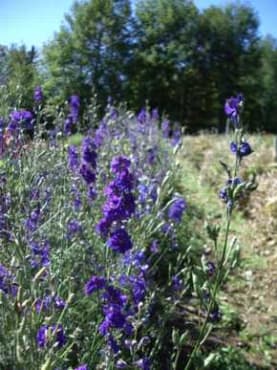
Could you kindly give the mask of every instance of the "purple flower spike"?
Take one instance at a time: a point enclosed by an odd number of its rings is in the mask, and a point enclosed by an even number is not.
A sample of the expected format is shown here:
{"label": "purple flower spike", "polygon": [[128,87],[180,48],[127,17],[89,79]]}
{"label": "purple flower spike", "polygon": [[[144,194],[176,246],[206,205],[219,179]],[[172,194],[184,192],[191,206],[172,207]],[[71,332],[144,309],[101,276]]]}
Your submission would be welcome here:
{"label": "purple flower spike", "polygon": [[237,153],[237,144],[236,144],[233,142],[231,142],[230,147],[232,153]]}
{"label": "purple flower spike", "polygon": [[71,133],[73,126],[73,121],[71,116],[68,116],[65,121],[64,124],[64,133],[69,136]]}
{"label": "purple flower spike", "polygon": [[57,296],[55,296],[54,299],[54,303],[56,308],[62,310],[66,307],[66,303],[61,297]]}
{"label": "purple flower spike", "polygon": [[137,121],[141,124],[142,124],[146,123],[148,116],[147,112],[145,108],[142,108],[140,112],[138,113],[137,117]]}
{"label": "purple flower spike", "polygon": [[126,322],[126,319],[124,315],[121,311],[121,307],[117,305],[112,305],[104,309],[104,312],[106,316],[105,320],[109,323],[109,327],[119,328],[123,328]]}
{"label": "purple flower spike", "polygon": [[72,118],[73,123],[75,124],[77,122],[79,114],[80,104],[80,100],[79,96],[75,95],[72,95],[70,98],[69,104],[70,106],[70,114]]}
{"label": "purple flower spike", "polygon": [[118,174],[129,169],[131,162],[127,157],[123,156],[117,156],[112,159],[111,166],[111,171],[116,174]]}
{"label": "purple flower spike", "polygon": [[132,243],[130,237],[126,231],[125,229],[118,229],[113,232],[112,232],[110,237],[107,242],[108,246],[115,251],[120,253],[124,253],[128,250],[132,248]]}
{"label": "purple flower spike", "polygon": [[39,104],[42,102],[43,98],[43,92],[41,86],[37,86],[34,91],[34,101]]}
{"label": "purple flower spike", "polygon": [[85,284],[85,289],[84,287],[85,293],[86,295],[90,295],[94,292],[100,290],[104,288],[106,284],[106,279],[102,277],[94,276],[92,276],[90,280]]}
{"label": "purple flower spike", "polygon": [[14,278],[10,271],[8,271],[1,263],[0,265],[0,290],[4,292],[6,294],[11,294],[12,296],[16,296],[17,292],[17,287],[14,283]]}
{"label": "purple flower spike", "polygon": [[164,138],[168,138],[170,133],[170,122],[166,119],[162,122],[161,126],[162,132],[162,134]]}
{"label": "purple flower spike", "polygon": [[83,178],[87,184],[88,185],[89,185],[95,182],[96,178],[96,176],[94,172],[93,173],[89,165],[85,162],[84,161],[80,168],[80,173]]}
{"label": "purple flower spike", "polygon": [[231,142],[230,147],[231,151],[236,154],[241,158],[245,156],[246,156],[250,155],[253,151],[251,147],[248,142],[244,141],[239,146],[233,142]]}
{"label": "purple flower spike", "polygon": [[78,168],[80,163],[79,162],[79,156],[77,147],[73,146],[75,145],[70,145],[68,148],[68,167],[69,167],[71,171],[76,171]]}
{"label": "purple flower spike", "polygon": [[168,218],[177,223],[178,223],[181,221],[183,214],[185,211],[187,207],[187,205],[184,199],[182,198],[176,198],[170,206],[168,210]]}
{"label": "purple flower spike", "polygon": [[73,369],[75,370],[89,370],[88,366],[85,364],[83,364],[81,365],[76,368]]}
{"label": "purple flower spike", "polygon": [[253,152],[251,147],[250,147],[249,143],[245,142],[243,142],[240,147],[240,151],[239,149],[240,155],[241,157],[250,155]]}
{"label": "purple flower spike", "polygon": [[70,220],[67,225],[68,233],[69,238],[70,238],[79,233],[82,231],[82,227],[81,222],[75,219],[71,220]]}
{"label": "purple flower spike", "polygon": [[60,349],[66,342],[66,338],[61,324],[57,325],[50,325],[52,326],[46,325],[42,325],[39,329],[36,337],[37,345],[42,348],[46,348],[49,343],[49,340],[50,342],[54,333],[55,341]]}
{"label": "purple flower spike", "polygon": [[102,218],[98,223],[95,228],[97,233],[101,235],[103,237],[107,237],[109,232],[109,229],[111,225],[111,221],[107,218]]}
{"label": "purple flower spike", "polygon": [[150,362],[148,358],[143,358],[139,360],[135,363],[139,369],[144,370],[150,370]]}
{"label": "purple flower spike", "polygon": [[95,145],[93,139],[89,137],[85,137],[83,140],[82,145],[82,149],[83,161],[87,162],[91,167],[95,169],[96,168],[96,164],[97,154],[95,150]]}
{"label": "purple flower spike", "polygon": [[124,369],[128,367],[128,364],[122,359],[118,359],[115,366],[116,366],[117,369]]}
{"label": "purple flower spike", "polygon": [[238,125],[240,109],[243,103],[243,98],[242,94],[240,94],[236,97],[232,97],[226,100],[224,107],[225,114],[226,114],[228,118],[232,121],[235,126]]}

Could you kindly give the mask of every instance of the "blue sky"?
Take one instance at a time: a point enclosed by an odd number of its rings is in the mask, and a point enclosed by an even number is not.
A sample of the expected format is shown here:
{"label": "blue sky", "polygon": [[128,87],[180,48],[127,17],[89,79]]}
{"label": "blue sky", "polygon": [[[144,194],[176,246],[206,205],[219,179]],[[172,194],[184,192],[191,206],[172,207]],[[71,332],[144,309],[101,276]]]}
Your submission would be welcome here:
{"label": "blue sky", "polygon": [[[19,44],[24,43],[29,47],[33,45],[40,47],[47,41],[52,39],[55,31],[58,31],[64,19],[64,14],[70,10],[73,0],[0,0],[0,44],[7,45],[14,43]],[[262,35],[270,33],[277,38],[277,23],[276,19],[277,13],[277,0],[248,0],[248,3],[256,9],[260,18],[260,31]],[[198,8],[202,9],[211,5],[225,5],[229,0],[194,0],[195,3]]]}
{"label": "blue sky", "polygon": [[73,0],[0,0],[0,44],[7,45],[14,43],[19,44],[24,43],[28,46],[34,45],[38,47],[41,47],[43,43],[53,38],[54,31],[58,31],[64,19],[64,14],[69,11],[73,3]]}

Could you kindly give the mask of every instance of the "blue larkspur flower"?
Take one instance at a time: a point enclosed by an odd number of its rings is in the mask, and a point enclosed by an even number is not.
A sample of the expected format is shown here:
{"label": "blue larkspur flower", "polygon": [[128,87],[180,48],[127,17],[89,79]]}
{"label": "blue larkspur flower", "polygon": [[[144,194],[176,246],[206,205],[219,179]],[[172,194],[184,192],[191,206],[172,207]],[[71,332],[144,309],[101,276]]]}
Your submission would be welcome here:
{"label": "blue larkspur flower", "polygon": [[68,221],[67,227],[68,237],[70,238],[77,234],[81,233],[82,229],[82,225],[80,221],[75,219]]}
{"label": "blue larkspur flower", "polygon": [[67,136],[71,135],[74,124],[71,116],[69,116],[65,119],[64,124],[64,132]]}
{"label": "blue larkspur flower", "polygon": [[208,261],[207,264],[207,271],[209,276],[213,276],[215,272],[216,268],[214,263],[212,261]]}
{"label": "blue larkspur flower", "polygon": [[122,359],[118,359],[115,366],[117,369],[124,369],[128,367],[128,364]]}
{"label": "blue larkspur flower", "polygon": [[128,170],[131,164],[131,161],[126,157],[121,155],[113,158],[111,162],[111,172],[115,173],[116,174],[120,173],[123,171],[124,171]]}
{"label": "blue larkspur flower", "polygon": [[249,155],[253,152],[251,147],[248,142],[245,142],[241,143],[239,151],[241,157]]}
{"label": "blue larkspur flower", "polygon": [[103,293],[103,298],[106,303],[112,304],[116,304],[120,306],[124,306],[127,303],[128,299],[126,295],[118,288],[113,287],[115,286],[109,285],[108,285],[105,290],[104,295]]}
{"label": "blue larkspur flower", "polygon": [[150,370],[150,361],[147,357],[143,357],[145,358],[142,358],[135,362],[136,366],[140,368],[142,370]]}
{"label": "blue larkspur flower", "polygon": [[65,345],[66,341],[66,339],[63,328],[61,324],[55,325],[47,325],[45,324],[40,327],[37,333],[36,337],[37,345],[42,348],[46,348],[53,340],[57,345],[59,348]]}
{"label": "blue larkspur flower", "polygon": [[161,126],[162,134],[164,138],[168,138],[170,134],[170,122],[166,119],[165,118],[162,122]]}
{"label": "blue larkspur flower", "polygon": [[100,290],[104,288],[106,284],[106,279],[103,277],[96,276],[92,276],[89,281],[85,284],[85,289],[84,287],[85,293],[86,295],[90,295],[94,292]]}
{"label": "blue larkspur flower", "polygon": [[82,205],[81,194],[76,184],[73,183],[71,188],[71,192],[73,199],[72,201],[73,205],[75,211],[79,211],[80,210]]}
{"label": "blue larkspur flower", "polygon": [[221,312],[217,306],[216,308],[215,308],[210,312],[209,319],[212,322],[217,322],[221,320],[222,316]]}
{"label": "blue larkspur flower", "polygon": [[132,287],[132,293],[134,302],[137,306],[140,302],[142,302],[145,296],[146,292],[146,282],[144,277],[143,274],[141,274],[137,276],[132,276],[131,275],[130,280]]}
{"label": "blue larkspur flower", "polygon": [[226,100],[224,107],[225,114],[234,121],[236,120],[239,114],[239,109],[243,102],[243,98],[242,94],[240,94],[236,97],[231,97]]}
{"label": "blue larkspur flower", "polygon": [[108,338],[107,342],[109,346],[114,353],[118,353],[120,349],[118,344],[117,342],[112,335],[109,335]]}
{"label": "blue larkspur flower", "polygon": [[137,117],[137,121],[141,124],[147,123],[146,122],[148,117],[147,110],[144,108],[143,107],[139,113],[138,113]]}
{"label": "blue larkspur flower", "polygon": [[148,186],[142,183],[140,184],[139,184],[137,188],[138,190],[139,195],[138,196],[138,202],[143,204],[147,201],[148,195],[148,190],[149,192]]}
{"label": "blue larkspur flower", "polygon": [[29,111],[25,110],[21,110],[19,111],[13,111],[10,116],[12,121],[21,122],[27,121],[31,121],[33,118],[33,114]]}
{"label": "blue larkspur flower", "polygon": [[186,201],[182,198],[176,198],[172,203],[168,209],[167,216],[168,214],[168,218],[176,223],[178,223],[181,221],[183,214],[185,211],[187,207]]}
{"label": "blue larkspur flower", "polygon": [[103,237],[103,238],[108,236],[109,232],[112,222],[113,221],[106,217],[104,217],[97,223],[95,229],[97,233]]}
{"label": "blue larkspur flower", "polygon": [[232,142],[230,144],[230,148],[231,152],[236,154],[237,153],[238,147],[236,143]]}
{"label": "blue larkspur flower", "polygon": [[40,242],[34,241],[30,241],[29,246],[31,250],[32,253],[30,258],[31,260],[31,265],[33,268],[37,268],[46,267],[50,265],[50,258],[49,254],[50,250],[50,246],[49,241],[45,240]]}
{"label": "blue larkspur flower", "polygon": [[110,222],[118,221],[122,221],[128,218],[133,214],[134,214],[135,208],[135,199],[133,195],[134,194],[128,193],[130,194],[124,194],[124,195],[120,197],[115,195],[110,197],[107,201],[103,206],[103,213],[105,217],[105,218],[110,220]]}
{"label": "blue larkspur flower", "polygon": [[132,175],[129,171],[123,170],[118,174],[117,174],[116,178],[109,183],[105,188],[104,190],[104,194],[108,196],[113,195],[120,195],[124,192],[125,193],[130,193],[132,190],[134,186],[134,182],[135,182],[133,174]]}
{"label": "blue larkspur flower", "polygon": [[147,150],[147,162],[149,165],[153,165],[154,164],[157,157],[157,147],[152,147]]}
{"label": "blue larkspur flower", "polygon": [[105,320],[108,325],[108,327],[119,328],[123,328],[126,322],[126,316],[123,314],[120,306],[115,304],[113,304],[106,307],[104,307]]}
{"label": "blue larkspur flower", "polygon": [[108,130],[106,124],[102,122],[95,132],[94,139],[94,143],[96,147],[97,148],[98,148],[103,144],[105,139],[108,135]]}
{"label": "blue larkspur flower", "polygon": [[226,187],[222,188],[219,192],[219,198],[222,199],[226,204],[229,198],[228,188]]}
{"label": "blue larkspur flower", "polygon": [[230,148],[232,153],[236,154],[241,158],[250,155],[253,151],[249,143],[245,141],[244,141],[239,145],[235,144],[237,143],[231,142],[230,144]]}
{"label": "blue larkspur flower", "polygon": [[41,86],[36,86],[34,90],[34,101],[37,103],[41,103],[43,99],[43,92]]}
{"label": "blue larkspur flower", "polygon": [[35,231],[38,226],[41,216],[40,206],[37,206],[30,214],[28,218],[26,219],[25,224],[26,230],[31,232]]}
{"label": "blue larkspur flower", "polygon": [[175,128],[173,131],[172,136],[171,143],[173,146],[177,146],[180,143],[182,135],[181,130],[179,128]]}
{"label": "blue larkspur flower", "polygon": [[95,146],[94,141],[91,137],[86,137],[83,139],[82,146],[82,157],[83,161],[87,162],[94,170],[96,168],[96,164],[97,154],[95,150]]}
{"label": "blue larkspur flower", "polygon": [[129,235],[125,229],[120,228],[112,232],[109,239],[107,241],[107,245],[113,250],[120,253],[124,253],[130,249],[132,248],[132,242]]}
{"label": "blue larkspur flower", "polygon": [[93,172],[90,166],[85,162],[83,162],[81,166],[79,171],[82,177],[88,185],[89,185],[95,182],[96,178],[95,172]]}
{"label": "blue larkspur flower", "polygon": [[54,305],[56,308],[61,310],[65,308],[66,307],[66,303],[61,297],[56,295],[54,298]]}
{"label": "blue larkspur flower", "polygon": [[122,306],[117,304],[108,304],[103,307],[103,310],[105,317],[104,321],[100,324],[99,328],[99,332],[104,336],[105,336],[109,333],[110,329],[115,328],[124,330],[127,329],[129,333],[131,331],[129,328],[130,324],[126,321],[127,316],[123,313]]}
{"label": "blue larkspur flower", "polygon": [[97,193],[96,189],[92,186],[90,186],[88,187],[87,196],[90,201],[94,201],[97,197]]}
{"label": "blue larkspur flower", "polygon": [[66,303],[61,297],[56,295],[54,296],[50,295],[47,295],[42,298],[40,298],[36,299],[35,304],[35,308],[37,312],[47,311],[48,310],[54,308],[61,310],[65,308],[66,304]]}
{"label": "blue larkspur flower", "polygon": [[159,120],[159,113],[157,108],[154,108],[151,113],[151,119],[154,120]]}
{"label": "blue larkspur flower", "polygon": [[74,124],[77,122],[79,114],[80,106],[80,100],[79,96],[75,95],[72,95],[69,100],[70,111],[70,115]]}
{"label": "blue larkspur flower", "polygon": [[75,370],[89,370],[88,365],[87,364],[83,364],[81,365],[76,368],[73,369]]}
{"label": "blue larkspur flower", "polygon": [[35,306],[36,312],[40,313],[40,312],[48,310],[50,308],[52,301],[52,297],[49,295],[48,295],[43,298],[38,298],[35,302]]}
{"label": "blue larkspur flower", "polygon": [[0,262],[0,290],[4,292],[5,294],[9,294],[13,296],[16,296],[18,288],[16,284],[15,283],[15,278],[10,271],[7,270],[5,266],[3,266]]}
{"label": "blue larkspur flower", "polygon": [[68,167],[69,167],[71,171],[76,171],[78,168],[80,164],[79,157],[79,155],[77,147],[73,145],[70,145],[68,148]]}
{"label": "blue larkspur flower", "polygon": [[233,177],[235,178],[230,178],[226,181],[226,185],[230,185],[235,187],[236,186],[242,183],[242,181],[240,177]]}

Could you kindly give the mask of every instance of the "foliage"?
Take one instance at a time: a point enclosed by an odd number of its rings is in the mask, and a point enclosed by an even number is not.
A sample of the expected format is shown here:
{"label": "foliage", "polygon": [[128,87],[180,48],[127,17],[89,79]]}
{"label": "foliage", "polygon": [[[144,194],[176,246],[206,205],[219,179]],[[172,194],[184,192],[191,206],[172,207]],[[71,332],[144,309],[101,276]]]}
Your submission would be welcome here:
{"label": "foliage", "polygon": [[49,80],[45,84],[46,93],[57,95],[61,94],[64,99],[73,93],[81,95],[85,99],[91,98],[92,91],[96,92],[102,107],[106,104],[108,96],[121,100],[126,78],[126,66],[130,57],[131,37],[131,12],[129,0],[96,0],[83,3],[75,3],[70,14],[66,15],[66,23],[56,35],[54,40],[45,49],[45,57]]}
{"label": "foliage", "polygon": [[192,2],[177,0],[137,0],[133,15],[128,1],[110,1],[100,2],[92,0],[74,5],[70,14],[66,18],[66,24],[44,50],[48,80],[44,86],[52,95],[60,92],[62,99],[73,93],[78,93],[83,98],[89,98],[95,92],[102,110],[109,96],[127,102],[130,108],[136,110],[148,100],[150,106],[170,115],[172,119],[177,120],[191,132],[201,129],[215,127],[220,130],[224,130],[224,114],[219,108],[230,91],[236,93],[243,91],[250,96],[245,118],[253,123],[251,129],[257,128],[261,123],[264,101],[260,99],[261,73],[262,64],[261,59],[262,49],[259,43],[257,15],[252,8],[244,4],[231,4],[223,8],[211,7],[201,13]]}
{"label": "foliage", "polygon": [[[134,368],[139,368],[151,360],[154,364],[167,342],[173,349],[174,344],[165,340],[173,329],[169,324],[178,311],[177,298],[185,294],[190,296],[193,286],[185,286],[185,279],[190,280],[191,271],[200,263],[196,255],[194,264],[185,264],[196,252],[190,242],[190,232],[180,223],[186,204],[181,194],[177,194],[178,173],[174,164],[171,145],[163,138],[158,126],[157,112],[149,113],[144,109],[138,117],[110,106],[97,132],[83,138],[81,146],[66,143],[63,131],[64,127],[57,118],[57,127],[62,131],[49,141],[44,142],[39,139],[42,126],[38,126],[39,110],[33,127],[36,140],[29,142],[25,132],[26,125],[30,124],[28,111],[17,110],[6,120],[2,136],[1,189],[1,249],[0,284],[2,309],[1,322],[1,366],[12,368],[49,369],[56,367],[74,368],[85,362],[89,368],[114,368],[117,363],[127,363]],[[161,319],[161,312],[165,312],[166,332],[157,332],[157,326]],[[171,296],[173,304],[167,304]]]}
{"label": "foliage", "polygon": [[21,106],[27,108],[31,108],[33,103],[33,91],[35,87],[39,82],[38,61],[38,57],[36,49],[33,46],[29,51],[24,45],[20,46],[13,45],[10,47],[2,47],[1,62],[1,89],[3,90],[1,96],[2,100],[1,104],[2,116],[6,113],[7,109],[17,106]]}
{"label": "foliage", "polygon": [[276,103],[277,93],[276,85],[277,79],[277,40],[269,36],[263,40],[261,44],[262,50],[262,84],[263,114],[263,124],[262,129],[267,130],[265,131],[276,133],[276,123],[273,117],[276,115],[276,111],[277,107]]}
{"label": "foliage", "polygon": [[[137,116],[110,103],[97,130],[90,130],[83,138],[78,134],[71,138],[71,130],[78,131],[81,108],[79,98],[75,95],[71,96],[66,111],[55,118],[55,130],[47,130],[44,121],[48,107],[42,105],[43,91],[37,87],[34,95],[35,103],[33,111],[15,110],[3,123],[1,142],[1,208],[0,237],[2,242],[0,272],[1,307],[1,366],[13,368],[45,369],[60,368],[75,369],[83,363],[86,368],[106,368],[159,369],[161,362],[169,369],[190,368],[198,363],[201,345],[220,319],[218,293],[236,259],[233,243],[228,241],[232,210],[240,195],[250,185],[229,179],[220,195],[227,205],[227,219],[222,229],[217,225],[207,224],[207,234],[215,246],[214,254],[208,260],[203,249],[204,241],[193,225],[194,205],[186,202],[175,155],[181,144],[180,130],[172,128],[166,119],[161,122],[157,111],[142,109]],[[252,153],[238,130],[234,140],[237,158],[234,176],[236,180],[240,159]],[[228,101],[236,109],[231,118],[234,124],[237,119],[241,98]],[[45,137],[41,141],[41,129]],[[88,112],[86,117],[95,117]]]}
{"label": "foliage", "polygon": [[82,102],[89,103],[91,98],[96,98],[98,119],[102,116],[109,97],[121,102],[126,102],[129,108],[136,111],[147,102],[151,108],[158,108],[160,112],[179,122],[189,132],[196,132],[203,129],[225,131],[224,113],[221,107],[229,93],[237,94],[242,91],[249,97],[245,113],[245,120],[252,123],[248,130],[263,130],[275,132],[274,113],[276,109],[276,40],[270,36],[262,39],[259,34],[259,25],[258,16],[252,7],[244,3],[231,3],[223,7],[212,6],[200,12],[192,1],[170,0],[138,0],[133,7],[129,0],[87,0],[74,3],[59,31],[44,48],[38,65],[36,49],[27,50],[25,46],[1,47],[0,65],[1,71],[1,84],[8,86],[9,97],[8,106],[15,106],[18,96],[22,102],[22,106],[30,108],[30,98],[32,90],[39,80],[43,84],[45,95],[53,106],[62,106],[68,97],[73,94],[79,95]]}

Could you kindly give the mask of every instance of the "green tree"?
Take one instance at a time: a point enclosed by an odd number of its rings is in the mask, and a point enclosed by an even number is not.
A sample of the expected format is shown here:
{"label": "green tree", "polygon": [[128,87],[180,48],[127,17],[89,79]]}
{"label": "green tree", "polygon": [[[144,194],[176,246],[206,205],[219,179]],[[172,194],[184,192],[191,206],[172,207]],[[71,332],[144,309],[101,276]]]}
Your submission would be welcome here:
{"label": "green tree", "polygon": [[12,109],[21,107],[31,109],[33,106],[33,95],[34,87],[39,83],[40,79],[38,69],[38,56],[35,48],[33,46],[29,51],[24,44],[20,46],[14,45],[9,46],[0,46],[0,87],[1,91],[0,96],[0,116],[7,116]]}
{"label": "green tree", "polygon": [[258,20],[255,12],[251,7],[241,4],[231,4],[223,8],[217,7],[211,7],[200,14],[191,1],[177,0],[142,0],[137,3],[136,13],[137,31],[135,36],[136,46],[133,61],[133,72],[129,81],[130,95],[133,107],[139,107],[147,98],[151,106],[156,106],[165,111],[174,119],[178,120],[190,131],[215,127],[222,130],[225,122],[222,106],[226,98],[235,93],[242,92],[246,95],[248,100],[246,116],[248,120],[257,124],[261,115],[260,96],[260,82],[259,74],[261,63],[261,58],[258,34]]}
{"label": "green tree", "polygon": [[132,109],[138,110],[147,100],[150,106],[168,114],[173,120],[177,120],[191,132],[214,127],[224,130],[225,119],[222,107],[226,98],[241,91],[247,98],[245,117],[251,129],[257,129],[261,124],[267,99],[261,100],[261,88],[267,84],[261,75],[262,67],[262,49],[258,34],[259,22],[254,9],[247,5],[234,3],[222,8],[218,7],[211,7],[200,13],[191,0],[137,0],[135,14],[132,16],[130,0],[89,0],[75,3],[70,13],[65,19],[65,23],[52,41],[44,48],[45,64],[45,88],[50,96],[59,96],[59,101],[64,101],[70,94],[78,94],[87,101],[96,92],[100,106],[105,107],[108,95],[118,101],[125,100]]}
{"label": "green tree", "polygon": [[132,71],[130,79],[130,94],[133,106],[138,107],[144,104],[146,98],[148,99],[151,105],[170,114],[175,119],[182,121],[187,114],[188,107],[186,103],[189,92],[188,87],[191,81],[191,56],[195,41],[195,34],[197,31],[197,23],[198,11],[191,1],[177,0],[145,0],[137,3],[136,10],[136,21],[137,19],[135,39],[136,45],[132,66]]}
{"label": "green tree", "polygon": [[6,85],[8,80],[8,47],[1,45],[0,46],[0,85]]}
{"label": "green tree", "polygon": [[260,97],[262,104],[263,123],[262,128],[265,130],[272,132],[277,133],[277,119],[276,121],[277,113],[277,40],[270,36],[268,36],[261,42],[262,52],[262,65],[261,72],[262,80],[261,93]]}
{"label": "green tree", "polygon": [[[261,81],[259,75],[261,64],[261,52],[258,35],[258,28],[259,24],[255,11],[247,5],[238,4],[230,4],[224,8],[214,7],[210,7],[202,13],[197,38],[198,49],[195,58],[195,67],[201,72],[200,74],[206,79],[206,83],[202,80],[201,85],[205,86],[208,92],[215,88],[214,98],[223,106],[224,100],[231,95],[241,92],[247,97],[247,110],[245,114],[247,122],[251,122],[253,128],[258,124],[261,112],[260,101],[260,85]],[[225,120],[223,110],[219,110],[215,101],[205,105],[205,109],[210,109],[214,118],[214,122],[218,122],[220,130]]]}
{"label": "green tree", "polygon": [[47,90],[58,94],[65,99],[72,93],[79,94],[84,98],[89,98],[93,90],[97,95],[100,103],[104,104],[108,96],[120,99],[124,98],[124,89],[126,82],[126,67],[130,58],[131,38],[131,8],[129,0],[92,0],[80,3],[75,3],[70,14],[66,16],[66,23],[56,35],[53,41],[45,47],[44,52],[46,63],[48,69],[49,79],[45,86]]}
{"label": "green tree", "polygon": [[25,45],[19,46],[13,45],[8,49],[6,62],[7,74],[7,87],[9,95],[10,105],[12,107],[18,107],[31,108],[33,105],[33,95],[34,87],[38,84],[39,80],[38,65],[38,56],[35,47],[31,47],[29,51]]}

